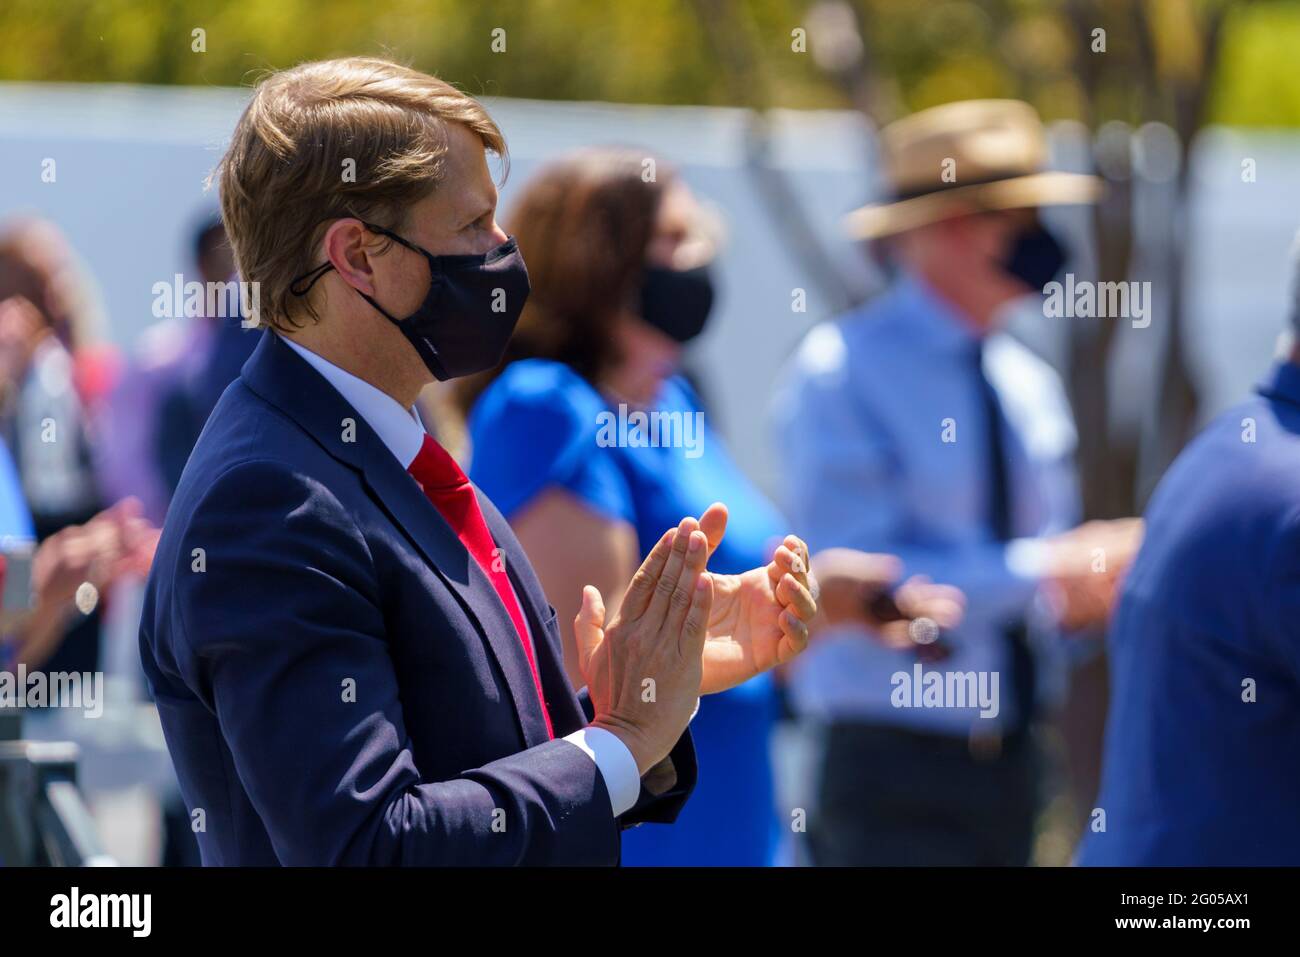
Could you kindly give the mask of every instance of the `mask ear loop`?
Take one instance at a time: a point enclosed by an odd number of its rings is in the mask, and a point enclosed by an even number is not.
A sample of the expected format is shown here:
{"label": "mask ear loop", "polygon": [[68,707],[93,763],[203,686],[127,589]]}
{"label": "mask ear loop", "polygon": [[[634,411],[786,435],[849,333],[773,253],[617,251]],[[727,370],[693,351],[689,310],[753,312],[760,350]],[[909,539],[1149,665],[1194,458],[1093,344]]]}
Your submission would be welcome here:
{"label": "mask ear loop", "polygon": [[359,220],[367,230],[396,242],[412,251],[417,252],[427,257],[429,255],[419,247],[397,234],[385,228],[368,222],[364,220]]}
{"label": "mask ear loop", "polygon": [[[319,279],[334,267],[329,260],[290,283],[289,292],[297,297],[305,296]],[[387,229],[357,218],[367,230],[396,242],[412,251],[419,253],[429,262],[432,283],[435,275],[433,257],[419,247],[409,242],[399,235]],[[364,299],[377,311],[392,323],[399,324],[399,320],[382,308],[371,296],[356,290],[358,294]]]}
{"label": "mask ear loop", "polygon": [[[431,290],[438,278],[437,258],[419,246],[407,240],[398,234],[383,227],[368,222],[364,220],[359,220],[366,229],[393,241],[424,258],[428,264],[430,275]],[[370,296],[357,290],[359,294],[379,312],[395,324],[401,322],[385,310]]]}
{"label": "mask ear loop", "polygon": [[[319,266],[294,280],[289,287],[290,293],[297,297],[304,297],[319,279],[334,267],[328,260]],[[306,286],[301,285],[306,280]]]}
{"label": "mask ear loop", "polygon": [[[305,296],[321,277],[333,268],[332,263],[328,260],[317,267],[294,280],[289,287],[290,293],[297,297]],[[401,237],[384,228],[355,217],[369,231],[386,237],[416,251],[416,248]]]}

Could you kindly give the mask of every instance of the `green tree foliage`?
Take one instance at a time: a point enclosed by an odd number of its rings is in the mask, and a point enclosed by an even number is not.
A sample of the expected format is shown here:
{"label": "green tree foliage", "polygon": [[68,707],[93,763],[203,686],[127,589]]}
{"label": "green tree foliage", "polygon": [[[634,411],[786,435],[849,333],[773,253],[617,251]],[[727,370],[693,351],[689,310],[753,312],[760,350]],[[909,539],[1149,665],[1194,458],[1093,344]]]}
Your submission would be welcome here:
{"label": "green tree foliage", "polygon": [[[240,0],[5,0],[0,5],[0,80],[245,85],[262,72],[308,59],[355,53],[384,54],[452,80],[471,93],[549,99],[589,99],[625,102],[731,104],[742,99],[720,65],[717,36],[710,37],[701,20],[707,12],[752,47],[770,103],[795,107],[848,106],[847,96],[813,61],[813,52],[792,51],[792,30],[806,26],[815,3],[808,0]],[[894,88],[890,95],[912,108],[969,96],[1029,94],[1045,116],[1079,116],[1083,106],[1077,78],[1083,51],[1069,21],[1067,0],[855,0],[879,61],[873,72]],[[1300,40],[1300,1],[1236,2],[1227,21],[1220,69],[1212,101],[1214,121],[1257,126],[1300,126],[1300,76],[1291,68]],[[1185,36],[1183,11],[1214,0],[1143,0],[1156,6],[1161,65],[1173,71],[1198,68]],[[1131,48],[1136,38],[1113,28],[1106,39],[1112,51]],[[1106,115],[1141,115],[1142,103],[1107,103]],[[1081,6],[1102,15],[1113,0],[1086,0]],[[203,52],[196,52],[195,30],[203,31]]]}

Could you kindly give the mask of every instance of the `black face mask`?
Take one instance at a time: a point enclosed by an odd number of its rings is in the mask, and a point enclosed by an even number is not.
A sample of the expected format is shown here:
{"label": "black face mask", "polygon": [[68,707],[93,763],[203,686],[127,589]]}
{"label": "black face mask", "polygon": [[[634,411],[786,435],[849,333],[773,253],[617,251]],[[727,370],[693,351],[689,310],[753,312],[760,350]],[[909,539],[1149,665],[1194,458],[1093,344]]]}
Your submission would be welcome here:
{"label": "black face mask", "polygon": [[644,279],[640,292],[639,315],[649,324],[681,344],[698,336],[704,328],[713,304],[715,292],[708,264],[687,271],[647,265],[644,271]]}
{"label": "black face mask", "polygon": [[[422,304],[402,321],[389,314],[369,295],[357,291],[377,311],[395,325],[410,342],[434,376],[443,381],[491,369],[500,363],[531,289],[525,263],[513,237],[486,254],[435,256],[385,228],[362,222],[366,228],[423,255],[429,264],[430,284]],[[292,294],[302,297],[320,277],[334,267],[328,261],[289,286]]]}
{"label": "black face mask", "polygon": [[1064,248],[1052,233],[1039,223],[1025,229],[1017,235],[1007,258],[1002,264],[1004,271],[1037,292],[1041,292],[1046,285],[1053,280],[1065,263],[1066,257]]}

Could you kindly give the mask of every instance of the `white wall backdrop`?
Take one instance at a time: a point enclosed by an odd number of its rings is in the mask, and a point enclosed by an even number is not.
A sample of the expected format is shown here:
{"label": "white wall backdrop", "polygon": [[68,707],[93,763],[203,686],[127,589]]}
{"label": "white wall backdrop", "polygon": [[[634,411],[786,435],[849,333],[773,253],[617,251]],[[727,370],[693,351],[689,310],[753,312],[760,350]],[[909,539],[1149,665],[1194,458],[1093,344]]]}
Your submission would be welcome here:
{"label": "white wall backdrop", "polygon": [[[100,285],[109,339],[128,347],[151,320],[152,285],[191,270],[187,251],[192,224],[217,201],[203,186],[247,97],[247,90],[227,89],[0,84],[0,221],[23,212],[49,217],[62,227]],[[641,145],[675,163],[695,190],[718,208],[727,223],[728,241],[722,257],[720,312],[690,356],[722,431],[741,463],[766,487],[772,488],[773,464],[764,414],[770,386],[805,328],[834,311],[761,199],[745,157],[749,116],[741,110],[488,100],[511,145],[512,169],[501,200],[508,211],[513,193],[541,161],[575,147],[596,143]],[[1266,366],[1287,313],[1289,244],[1300,220],[1300,181],[1282,174],[1300,164],[1300,136],[1216,130],[1199,141],[1193,166],[1196,193],[1189,226],[1193,242],[1188,277],[1192,358],[1209,414],[1240,398]],[[838,217],[871,194],[871,130],[857,113],[826,111],[774,115],[771,163],[782,171],[837,266],[859,290],[867,288],[871,277],[858,250],[840,236]],[[1144,404],[1151,371],[1137,347],[1133,364],[1121,367],[1112,387],[1122,400]],[[1022,331],[1051,357],[1062,330],[1032,316]],[[1257,182],[1242,183],[1241,157],[1256,159]],[[807,289],[807,313],[791,312],[793,289]],[[42,162],[56,161],[57,181],[42,183]],[[1125,335],[1158,334],[1159,317],[1151,328]]]}

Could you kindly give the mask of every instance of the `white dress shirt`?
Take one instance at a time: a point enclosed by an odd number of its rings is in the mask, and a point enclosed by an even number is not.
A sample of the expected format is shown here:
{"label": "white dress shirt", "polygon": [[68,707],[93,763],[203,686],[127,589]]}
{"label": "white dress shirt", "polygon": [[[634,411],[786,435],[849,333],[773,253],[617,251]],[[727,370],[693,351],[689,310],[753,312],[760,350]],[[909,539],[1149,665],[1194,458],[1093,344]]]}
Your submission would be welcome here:
{"label": "white dress shirt", "polygon": [[[321,374],[367,422],[404,469],[408,469],[422,447],[426,432],[413,409],[405,409],[391,397],[369,383],[347,372],[293,341],[283,338],[284,342]],[[631,752],[616,735],[602,728],[587,727],[567,735],[562,739],[579,748],[594,761],[607,787],[614,816],[619,816],[632,808],[640,794],[640,774]]]}

